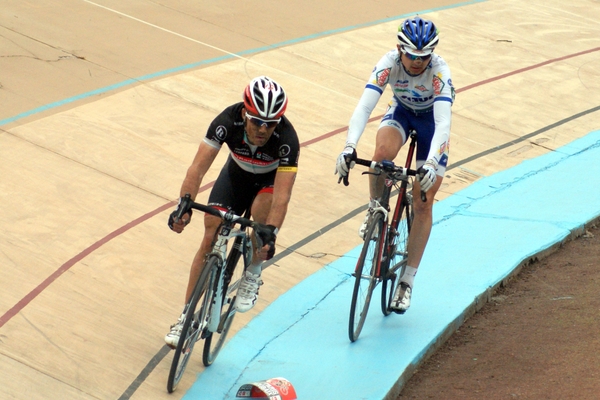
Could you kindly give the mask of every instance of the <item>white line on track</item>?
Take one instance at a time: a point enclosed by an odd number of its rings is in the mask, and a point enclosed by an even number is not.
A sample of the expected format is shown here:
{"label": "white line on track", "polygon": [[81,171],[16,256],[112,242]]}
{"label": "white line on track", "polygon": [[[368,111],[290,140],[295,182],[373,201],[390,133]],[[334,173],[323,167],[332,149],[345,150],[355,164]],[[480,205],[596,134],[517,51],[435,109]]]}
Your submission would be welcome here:
{"label": "white line on track", "polygon": [[253,60],[228,51],[209,44],[181,34],[176,32],[159,26],[124,13],[89,0],[82,0],[85,2],[103,9],[152,27],[165,32],[218,51],[231,56],[259,66],[271,69],[293,77],[307,83],[345,97],[352,97],[332,89],[328,87],[317,84],[312,80],[306,79],[289,73],[289,72],[282,70],[257,62]]}

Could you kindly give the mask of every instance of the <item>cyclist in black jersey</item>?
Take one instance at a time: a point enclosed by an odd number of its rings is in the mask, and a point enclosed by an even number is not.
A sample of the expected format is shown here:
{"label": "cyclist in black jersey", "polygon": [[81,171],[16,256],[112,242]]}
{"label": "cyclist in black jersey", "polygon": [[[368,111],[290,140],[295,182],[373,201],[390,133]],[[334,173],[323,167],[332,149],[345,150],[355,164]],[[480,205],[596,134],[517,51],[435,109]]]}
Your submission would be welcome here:
{"label": "cyclist in black jersey", "polygon": [[[204,177],[224,143],[229,148],[230,154],[217,179],[209,196],[208,204],[224,210],[230,209],[240,216],[249,208],[254,220],[267,225],[270,231],[262,238],[264,243],[273,242],[272,246],[265,245],[255,257],[245,272],[236,297],[235,306],[240,313],[251,309],[256,301],[261,280],[262,263],[274,256],[276,238],[286,215],[297,171],[299,156],[299,140],[294,127],[284,115],[287,105],[287,96],[280,84],[265,76],[254,78],[244,91],[243,101],[227,107],[212,121],[183,182],[180,192],[181,197],[189,193],[194,200]],[[221,219],[204,213],[205,233],[199,249],[192,263],[185,299],[186,305],[202,270],[205,257],[209,250]],[[177,221],[177,208],[169,217],[169,228],[180,234],[191,219],[191,211]],[[165,337],[165,342],[171,347],[176,347],[181,330],[182,316]]]}

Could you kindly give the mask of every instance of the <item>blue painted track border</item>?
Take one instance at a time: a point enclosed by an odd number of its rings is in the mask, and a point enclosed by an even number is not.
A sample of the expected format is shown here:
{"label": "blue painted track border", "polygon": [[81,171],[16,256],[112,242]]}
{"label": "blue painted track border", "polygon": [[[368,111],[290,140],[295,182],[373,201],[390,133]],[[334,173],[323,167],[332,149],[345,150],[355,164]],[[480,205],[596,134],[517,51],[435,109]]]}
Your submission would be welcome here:
{"label": "blue painted track border", "polygon": [[353,281],[350,276],[360,249],[356,248],[303,281],[279,298],[234,336],[222,351],[216,363],[201,374],[183,399],[235,399],[235,393],[241,384],[277,377],[284,377],[293,383],[299,399],[394,399],[416,366],[484,302],[495,287],[518,270],[524,262],[538,256],[559,243],[583,233],[586,225],[600,217],[600,190],[589,190],[600,183],[574,184],[584,165],[587,179],[600,179],[600,131],[595,131],[546,155],[524,162],[510,169],[482,179],[434,206],[434,227],[427,250],[415,282],[412,307],[405,315],[382,317],[377,300],[372,306],[361,336],[357,342],[351,344],[347,337],[348,314]]}

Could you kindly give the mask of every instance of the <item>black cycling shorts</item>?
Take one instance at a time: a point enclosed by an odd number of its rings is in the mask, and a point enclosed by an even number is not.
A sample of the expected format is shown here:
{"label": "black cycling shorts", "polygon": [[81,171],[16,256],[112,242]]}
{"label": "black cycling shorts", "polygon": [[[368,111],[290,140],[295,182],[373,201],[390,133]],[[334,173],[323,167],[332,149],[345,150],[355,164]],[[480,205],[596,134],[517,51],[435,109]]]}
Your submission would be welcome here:
{"label": "black cycling shorts", "polygon": [[246,210],[250,208],[256,195],[261,192],[272,192],[276,174],[276,170],[263,174],[256,174],[242,170],[230,157],[222,169],[210,193],[208,201],[208,205],[223,209],[231,210],[238,215],[242,215]]}

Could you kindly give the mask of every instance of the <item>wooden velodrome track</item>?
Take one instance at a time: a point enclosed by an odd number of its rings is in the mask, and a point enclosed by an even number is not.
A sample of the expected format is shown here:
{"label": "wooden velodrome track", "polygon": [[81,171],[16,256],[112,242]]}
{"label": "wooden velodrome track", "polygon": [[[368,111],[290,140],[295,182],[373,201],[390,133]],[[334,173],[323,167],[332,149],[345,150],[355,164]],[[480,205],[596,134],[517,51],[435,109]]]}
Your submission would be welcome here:
{"label": "wooden velodrome track", "polygon": [[[194,380],[194,372],[187,373],[177,392],[167,396],[165,386],[171,357],[164,349],[163,336],[180,311],[189,266],[203,231],[199,216],[183,235],[175,235],[165,226],[185,172],[210,121],[224,107],[241,99],[241,91],[251,78],[265,73],[281,83],[290,96],[287,115],[298,130],[302,144],[301,165],[290,210],[278,241],[279,259],[265,273],[259,303],[251,312],[237,316],[237,330],[288,288],[360,244],[356,233],[368,195],[366,179],[355,172],[348,188],[336,184],[333,173],[335,158],[343,146],[347,123],[374,63],[395,44],[395,28],[403,18],[418,12],[435,21],[443,33],[437,52],[449,62],[458,94],[454,106],[450,167],[437,200],[453,194],[478,179],[551,151],[600,127],[600,3],[593,0],[474,1],[462,3],[438,0],[405,5],[389,0],[366,2],[307,1],[290,4],[268,0],[257,3],[228,1],[220,2],[81,0],[4,0],[0,9],[0,223],[0,399],[179,399]],[[378,120],[387,103],[382,98],[359,146],[359,154],[369,157]],[[198,200],[204,200],[227,154],[223,150],[203,186]],[[187,367],[202,372],[200,361]],[[429,252],[444,244],[430,243]]]}

